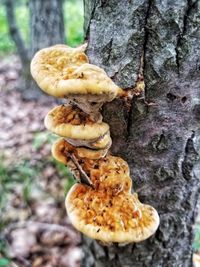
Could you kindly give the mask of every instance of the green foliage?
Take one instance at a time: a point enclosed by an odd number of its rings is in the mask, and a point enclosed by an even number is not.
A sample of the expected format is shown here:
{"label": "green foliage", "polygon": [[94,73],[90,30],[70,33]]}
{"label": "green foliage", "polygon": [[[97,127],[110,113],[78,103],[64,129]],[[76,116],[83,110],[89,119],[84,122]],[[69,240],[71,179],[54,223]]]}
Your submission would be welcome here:
{"label": "green foliage", "polygon": [[[11,38],[9,34],[8,23],[7,25],[6,11],[4,5],[0,5],[0,54],[12,53],[17,51],[16,50],[15,45]],[[15,15],[16,13],[17,24],[20,25],[19,28],[21,34],[26,43],[28,42],[29,30],[29,26],[28,28],[29,22],[28,10],[25,5],[25,1],[20,1],[18,4],[16,0],[16,4]]]}
{"label": "green foliage", "polygon": [[83,42],[83,1],[81,0],[77,0],[75,1],[66,1],[64,5],[64,11],[65,27],[66,31],[67,43],[68,45],[74,47],[78,45]]}
{"label": "green foliage", "polygon": [[0,211],[2,212],[3,207],[4,207],[7,200],[8,195],[11,194],[13,190],[16,186],[18,184],[22,185],[22,192],[23,198],[25,203],[28,203],[30,199],[30,194],[32,185],[32,181],[36,178],[39,172],[39,166],[36,168],[30,165],[30,161],[28,160],[22,160],[18,163],[16,163],[8,165],[4,163],[4,159],[2,157],[0,160],[0,185],[1,183],[0,190]]}
{"label": "green foliage", "polygon": [[6,258],[0,258],[0,267],[5,267],[9,266],[10,262],[10,260]]}
{"label": "green foliage", "polygon": [[[33,189],[37,186],[38,181],[38,177],[41,177],[42,171],[44,167],[46,167],[47,162],[56,169],[56,174],[60,180],[60,184],[63,189],[62,191],[63,197],[69,189],[75,182],[73,176],[65,165],[55,160],[51,157],[50,159],[46,159],[33,163],[30,158],[17,160],[11,164],[6,164],[3,156],[0,156],[0,214],[3,214],[4,211],[10,196],[15,192],[16,188],[20,188],[21,195],[24,203],[28,206],[30,203],[32,195],[31,194]],[[58,138],[53,134],[46,132],[36,133],[35,137],[33,141],[33,147],[37,150],[41,149],[46,144],[51,144]],[[0,219],[0,229],[4,228],[6,221]],[[35,152],[40,154],[40,151]]]}
{"label": "green foliage", "polygon": [[6,21],[6,16],[4,7],[1,4],[0,9],[0,50],[1,54],[2,52],[6,53],[14,51],[14,44],[11,39],[8,33],[8,29]]}
{"label": "green foliage", "polygon": [[65,196],[73,184],[75,184],[75,181],[72,174],[68,168],[62,163],[59,162],[55,160],[53,160],[55,167],[59,174],[59,176],[68,178],[65,180],[64,189],[64,194]]}
{"label": "green foliage", "polygon": [[[67,44],[71,46],[76,46],[80,44],[83,40],[83,0],[75,0],[71,1],[67,0],[69,1],[64,1],[63,9],[64,15],[65,29]],[[8,28],[5,8],[2,3],[0,6],[0,55],[10,53],[16,52],[15,44],[10,37]],[[18,26],[23,39],[28,47],[29,39],[29,31],[30,33],[29,24],[29,12],[27,4],[25,0],[16,0],[15,3],[15,12]]]}
{"label": "green foliage", "polygon": [[7,244],[1,237],[0,240],[0,267],[6,267],[11,266],[10,263],[11,265],[11,260],[9,258],[7,251]]}
{"label": "green foliage", "polygon": [[[57,171],[59,176],[63,178],[64,177],[66,177],[66,179],[64,187],[64,194],[66,194],[70,188],[75,182],[73,176],[67,167],[63,164],[52,158],[51,157],[50,161]],[[33,145],[34,149],[38,150],[46,144],[49,143],[49,144],[53,144],[58,138],[57,136],[53,134],[46,131],[42,132],[40,132],[36,133],[33,141]]]}
{"label": "green foliage", "polygon": [[39,132],[35,134],[33,142],[33,146],[35,150],[36,150],[40,149],[43,145],[48,143],[52,144],[57,138],[57,136],[49,132],[45,131],[43,132]]}
{"label": "green foliage", "polygon": [[200,251],[200,223],[197,223],[195,226],[195,234],[193,246],[193,250],[196,251]]}

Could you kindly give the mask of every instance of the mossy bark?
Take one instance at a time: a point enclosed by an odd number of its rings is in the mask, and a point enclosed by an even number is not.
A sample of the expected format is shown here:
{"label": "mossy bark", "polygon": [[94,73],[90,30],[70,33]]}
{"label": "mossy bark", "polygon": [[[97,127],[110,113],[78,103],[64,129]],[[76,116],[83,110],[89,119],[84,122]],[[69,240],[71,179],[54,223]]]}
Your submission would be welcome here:
{"label": "mossy bark", "polygon": [[200,15],[200,1],[186,0],[167,1],[153,0],[130,1],[104,0],[85,0],[85,29],[88,46],[87,53],[92,63],[104,68],[112,79],[125,90],[134,87],[138,75],[142,54],[144,58],[144,76],[146,88],[143,95],[132,99],[131,108],[127,108],[126,100],[116,100],[103,106],[104,119],[110,124],[113,141],[112,151],[115,155],[119,155],[128,161],[131,169],[131,176],[133,180],[133,189],[139,193],[139,197],[142,202],[150,204],[158,210],[161,221],[160,226],[155,235],[143,242],[122,247],[117,246],[105,247],[92,240],[84,238],[83,246],[85,255],[81,265],[85,267],[123,267],[162,267],[192,267],[192,255],[193,227],[197,210],[200,190],[200,162],[199,158],[200,144]]}

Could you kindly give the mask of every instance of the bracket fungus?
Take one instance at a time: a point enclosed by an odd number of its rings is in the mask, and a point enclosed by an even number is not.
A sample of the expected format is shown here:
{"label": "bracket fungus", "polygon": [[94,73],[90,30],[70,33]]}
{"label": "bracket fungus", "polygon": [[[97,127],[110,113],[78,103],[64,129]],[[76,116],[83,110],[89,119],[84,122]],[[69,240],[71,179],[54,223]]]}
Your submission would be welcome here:
{"label": "bracket fungus", "polygon": [[90,237],[101,241],[105,244],[114,242],[121,243],[125,243],[138,242],[146,239],[156,232],[159,222],[159,218],[155,209],[151,206],[142,204],[138,199],[136,194],[132,194],[125,192],[113,195],[100,190],[96,190],[82,184],[75,184],[70,190],[66,199],[66,205],[68,214],[74,226],[80,231]]}
{"label": "bracket fungus", "polygon": [[97,139],[105,135],[109,130],[109,125],[101,121],[101,120],[96,122],[92,119],[90,115],[83,112],[78,107],[74,107],[70,105],[62,105],[54,108],[46,116],[44,121],[46,128],[58,135],[64,137],[72,139],[85,140],[92,140]]}
{"label": "bracket fungus", "polygon": [[74,227],[86,235],[90,237],[106,243],[125,243],[138,242],[146,239],[155,233],[159,225],[159,217],[157,212],[152,206],[144,204],[140,202],[136,193],[131,193],[132,183],[130,176],[129,167],[126,161],[119,157],[112,156],[109,150],[112,142],[110,136],[109,125],[102,121],[102,116],[100,113],[100,109],[103,103],[112,101],[115,97],[121,97],[126,94],[108,77],[104,70],[94,65],[90,64],[88,58],[84,52],[87,45],[83,45],[77,48],[71,48],[65,45],[57,45],[43,49],[36,53],[31,63],[31,74],[43,91],[51,95],[60,98],[67,98],[68,103],[56,107],[49,112],[45,118],[45,125],[47,129],[62,137],[55,142],[52,147],[52,154],[55,159],[68,166],[75,178],[79,183],[74,185],[68,193],[65,202],[68,215]]}
{"label": "bracket fungus", "polygon": [[95,114],[98,113],[100,107],[106,102],[112,101],[118,94],[122,93],[122,90],[109,78],[104,70],[92,64],[88,64],[89,60],[84,52],[85,47],[84,45],[77,48],[73,48],[63,45],[56,45],[51,47],[43,49],[36,53],[31,62],[31,73],[40,88],[50,95],[61,98],[67,98],[78,106],[87,113],[91,112]]}

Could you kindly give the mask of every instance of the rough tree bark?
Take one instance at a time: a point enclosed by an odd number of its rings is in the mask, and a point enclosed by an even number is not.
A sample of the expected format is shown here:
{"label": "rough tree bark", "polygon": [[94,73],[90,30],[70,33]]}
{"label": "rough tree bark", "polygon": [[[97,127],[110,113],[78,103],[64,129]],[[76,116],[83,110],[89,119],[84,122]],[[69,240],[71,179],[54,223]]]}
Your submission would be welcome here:
{"label": "rough tree bark", "polygon": [[192,267],[192,253],[193,227],[197,209],[200,190],[200,163],[199,159],[200,143],[200,34],[200,1],[188,0],[165,1],[157,0],[131,0],[127,1],[109,0],[85,0],[85,26],[86,38],[89,44],[87,52],[91,62],[104,68],[117,84],[124,89],[134,88],[140,65],[141,56],[144,55],[144,66],[145,91],[143,97],[132,97],[131,107],[129,111],[124,100],[116,100],[104,106],[104,119],[110,123],[113,142],[112,150],[114,154],[122,156],[130,164],[134,190],[138,192],[141,201],[153,205],[159,212],[161,221],[159,229],[154,236],[143,242],[122,247],[116,245],[109,247],[104,247],[92,240],[84,238],[83,246],[85,255],[81,265],[85,267],[128,267],[133,266],[142,267]]}
{"label": "rough tree bark", "polygon": [[63,0],[51,0],[47,1],[37,0],[29,0],[30,20],[30,46],[26,48],[26,46],[20,34],[19,28],[16,22],[14,11],[14,0],[5,0],[8,22],[9,27],[11,36],[17,48],[22,64],[22,69],[23,83],[21,87],[22,92],[24,99],[36,99],[41,96],[42,92],[37,86],[30,74],[30,61],[35,52],[42,48],[59,43],[64,43],[64,33],[63,4]]}

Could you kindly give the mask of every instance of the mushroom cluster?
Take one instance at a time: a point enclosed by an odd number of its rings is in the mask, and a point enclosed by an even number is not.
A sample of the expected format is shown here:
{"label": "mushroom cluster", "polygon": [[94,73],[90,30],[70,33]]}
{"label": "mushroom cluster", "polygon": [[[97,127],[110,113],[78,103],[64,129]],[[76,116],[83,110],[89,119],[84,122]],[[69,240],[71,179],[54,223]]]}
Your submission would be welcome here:
{"label": "mushroom cluster", "polygon": [[66,207],[68,215],[75,228],[90,237],[101,241],[105,243],[125,243],[138,242],[146,239],[156,232],[159,224],[159,217],[157,212],[153,207],[140,202],[136,193],[131,193],[132,183],[127,162],[120,157],[112,156],[109,150],[112,143],[108,124],[102,121],[102,116],[100,113],[100,109],[105,102],[110,102],[115,98],[123,95],[123,90],[118,87],[107,75],[104,70],[90,63],[85,53],[85,45],[75,48],[71,48],[65,45],[57,45],[43,49],[36,53],[31,63],[31,72],[39,87],[47,93],[53,96],[66,99],[66,104],[61,105],[56,107],[49,112],[45,118],[45,125],[47,129],[62,137],[55,142],[52,147],[52,154],[55,159],[68,166],[78,183],[73,186],[68,193],[66,199]]}

